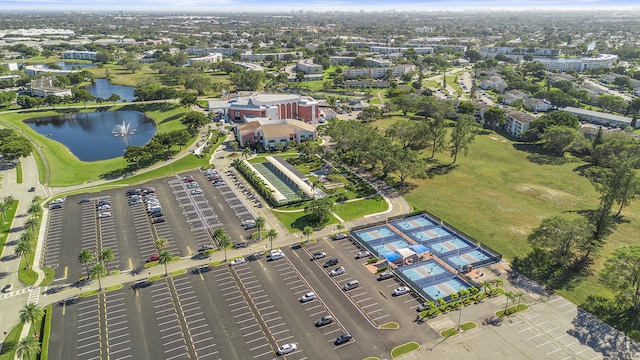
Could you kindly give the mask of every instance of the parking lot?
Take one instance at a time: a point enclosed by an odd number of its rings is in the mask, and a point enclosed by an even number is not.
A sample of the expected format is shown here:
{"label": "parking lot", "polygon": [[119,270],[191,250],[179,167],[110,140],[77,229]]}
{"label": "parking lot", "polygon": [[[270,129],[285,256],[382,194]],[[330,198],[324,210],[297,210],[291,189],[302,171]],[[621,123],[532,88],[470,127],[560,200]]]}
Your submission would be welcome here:
{"label": "parking lot", "polygon": [[[113,251],[115,260],[107,265],[111,270],[130,271],[141,271],[146,259],[155,254],[154,241],[158,238],[168,239],[168,250],[175,256],[185,257],[194,255],[203,244],[212,244],[211,236],[215,228],[223,227],[236,243],[248,238],[255,231],[244,229],[241,225],[242,220],[253,219],[253,216],[232,190],[226,184],[214,186],[203,172],[195,171],[191,174],[182,174],[163,179],[155,180],[144,185],[155,190],[147,196],[140,195],[139,201],[132,202],[125,189],[108,190],[97,193],[88,198],[84,195],[68,196],[62,204],[51,205],[46,230],[44,252],[41,266],[54,268],[56,281],[64,283],[74,282],[87,274],[84,266],[77,261],[78,255],[84,248],[96,256],[102,249],[108,248]],[[157,214],[149,212],[150,201],[161,208]],[[195,181],[187,183],[181,179],[186,176],[193,176]],[[191,193],[197,188],[197,193]]]}
{"label": "parking lot", "polygon": [[[286,355],[286,359],[312,359],[316,358],[339,359],[371,356],[386,357],[394,346],[413,339],[411,328],[417,326],[413,321],[416,312],[411,309],[419,303],[409,294],[396,298],[389,295],[397,281],[392,279],[379,282],[364,266],[366,259],[353,259],[358,249],[348,241],[323,240],[309,246],[283,249],[286,257],[272,261],[266,256],[230,266],[192,268],[187,274],[148,283],[128,284],[120,290],[54,306],[53,333],[51,346],[53,359],[81,358],[123,359],[128,358],[191,359],[228,358],[257,359],[273,359],[279,346],[296,343],[297,349]],[[320,260],[313,261],[310,255],[319,245],[331,255],[335,255],[347,270],[344,275],[332,277],[325,274],[332,268],[323,268]],[[391,321],[399,322],[402,331],[380,330],[376,326]],[[340,286],[351,278],[360,280],[359,288],[345,292]],[[337,337],[348,331],[354,339],[338,345],[334,343]],[[315,321],[331,315],[331,323],[316,326]],[[311,292],[314,296],[308,301],[301,301],[302,297]]]}

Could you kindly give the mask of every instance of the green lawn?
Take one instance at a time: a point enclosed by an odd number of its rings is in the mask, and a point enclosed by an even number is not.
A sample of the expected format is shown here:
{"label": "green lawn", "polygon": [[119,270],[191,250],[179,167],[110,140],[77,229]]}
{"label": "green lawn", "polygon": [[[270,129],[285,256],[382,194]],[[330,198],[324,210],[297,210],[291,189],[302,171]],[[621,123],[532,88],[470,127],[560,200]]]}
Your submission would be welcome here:
{"label": "green lawn", "polygon": [[[70,111],[79,111],[84,112],[93,111],[96,109],[60,109],[56,111],[38,111],[8,114],[4,115],[0,123],[9,123],[16,128],[21,130],[35,142],[36,146],[40,146],[45,154],[49,168],[55,170],[50,173],[49,186],[63,186],[79,184],[99,179],[110,172],[129,166],[122,157],[103,161],[83,162],[70,153],[64,145],[32,130],[23,120],[39,117],[57,115]],[[186,111],[185,107],[165,103],[160,104],[128,104],[109,107],[109,111],[121,109],[142,111],[155,120],[159,127],[158,134],[184,128],[180,120],[181,115]],[[36,155],[41,178],[39,182],[44,183],[44,167],[43,160]]]}
{"label": "green lawn", "polygon": [[[282,212],[272,211],[272,214],[291,232],[297,232],[301,231],[306,226],[313,226],[307,222],[304,216],[304,212],[300,212],[286,213]],[[331,217],[327,224],[324,225],[324,227],[330,226],[339,222],[335,217],[331,216]],[[310,236],[313,238],[313,235]]]}
{"label": "green lawn", "polygon": [[[470,146],[468,156],[458,157],[458,162],[449,173],[435,174],[430,178],[410,181],[416,188],[404,196],[416,210],[428,210],[481,242],[502,253],[507,260],[526,255],[530,248],[527,242],[527,236],[546,217],[557,215],[568,217],[578,216],[576,212],[597,208],[598,196],[588,179],[580,176],[576,170],[585,163],[579,159],[572,159],[567,154],[568,162],[560,165],[539,165],[528,160],[528,146],[515,143],[499,135],[491,133],[477,136],[474,143]],[[604,258],[616,248],[628,244],[639,244],[640,223],[638,219],[640,212],[640,202],[636,201],[623,211],[624,220],[609,238],[594,267],[596,271],[600,269]],[[605,289],[596,276],[591,276],[571,290],[559,292],[578,303],[592,294],[607,296],[611,293]],[[446,154],[440,154],[436,157],[444,164],[451,163],[451,158]]]}
{"label": "green lawn", "polygon": [[373,198],[354,201],[336,205],[334,212],[345,221],[349,221],[361,218],[365,215],[381,212],[388,209],[388,205],[380,195]]}
{"label": "green lawn", "polygon": [[3,340],[3,344],[2,351],[0,354],[0,360],[14,360],[16,346],[20,339],[19,339],[24,323],[21,322],[9,332]]}
{"label": "green lawn", "polygon": [[[0,213],[0,254],[2,254],[8,235],[10,231],[12,222],[16,212],[18,204],[18,200],[13,200],[10,205],[5,212]],[[5,182],[9,179],[4,179]]]}

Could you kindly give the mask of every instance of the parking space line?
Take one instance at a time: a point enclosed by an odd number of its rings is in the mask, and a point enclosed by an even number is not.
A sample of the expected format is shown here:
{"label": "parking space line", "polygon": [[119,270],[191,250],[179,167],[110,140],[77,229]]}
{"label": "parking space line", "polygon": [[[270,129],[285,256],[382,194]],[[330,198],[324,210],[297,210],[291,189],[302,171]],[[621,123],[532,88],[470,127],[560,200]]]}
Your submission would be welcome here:
{"label": "parking space line", "polygon": [[384,315],[373,319],[371,320],[376,321],[383,318],[390,316],[386,314]]}
{"label": "parking space line", "polygon": [[264,344],[248,349],[251,351],[252,351],[262,348],[266,346],[270,346],[269,345],[268,343]]}
{"label": "parking space line", "polygon": [[262,332],[260,331],[262,330],[259,330],[249,333],[241,335],[244,337],[250,336],[254,334]]}
{"label": "parking space line", "polygon": [[245,330],[259,325],[256,323],[246,326],[242,327],[238,330],[243,331]]}
{"label": "parking space line", "polygon": [[258,341],[263,340],[267,340],[263,337],[258,337],[258,338],[246,341],[247,344]]}
{"label": "parking space line", "polygon": [[289,329],[285,329],[283,330],[282,330],[278,332],[272,332],[271,335],[273,336],[286,332],[290,331]]}
{"label": "parking space line", "polygon": [[383,311],[382,307],[381,309],[379,309],[372,311],[366,313],[369,315],[370,315],[377,312],[382,311]]}

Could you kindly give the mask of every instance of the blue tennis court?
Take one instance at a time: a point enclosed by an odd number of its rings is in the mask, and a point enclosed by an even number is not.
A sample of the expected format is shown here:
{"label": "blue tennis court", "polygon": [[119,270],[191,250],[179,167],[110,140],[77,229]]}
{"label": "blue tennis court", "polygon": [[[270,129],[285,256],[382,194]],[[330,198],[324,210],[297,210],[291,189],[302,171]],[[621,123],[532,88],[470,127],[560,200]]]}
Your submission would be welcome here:
{"label": "blue tennis court", "polygon": [[449,231],[445,229],[441,228],[435,228],[421,231],[417,231],[409,235],[417,241],[423,243],[421,242],[426,242],[436,238],[447,236],[452,236],[453,234]]}
{"label": "blue tennis court", "polygon": [[355,233],[359,238],[366,242],[369,242],[373,240],[380,239],[388,237],[395,235],[390,229],[385,226],[377,227],[356,232]]}
{"label": "blue tennis court", "polygon": [[444,253],[451,251],[458,250],[464,250],[468,249],[472,247],[472,245],[462,239],[458,238],[449,239],[441,242],[434,243],[429,245],[432,251],[439,254]]}
{"label": "blue tennis court", "polygon": [[491,256],[485,252],[480,249],[475,250],[455,256],[449,257],[445,260],[455,268],[460,268],[465,266],[469,264],[473,265],[475,263],[485,260],[489,259]]}
{"label": "blue tennis court", "polygon": [[438,297],[444,298],[458,292],[462,290],[469,289],[471,286],[458,277],[455,277],[445,282],[427,287],[421,288],[427,295],[431,300],[437,300]]}
{"label": "blue tennis court", "polygon": [[424,227],[431,226],[436,226],[436,224],[424,216],[415,216],[413,217],[406,218],[398,221],[392,222],[392,225],[400,228],[403,230],[411,230]]}
{"label": "blue tennis court", "polygon": [[435,275],[443,273],[446,271],[443,267],[436,262],[432,260],[428,260],[410,268],[400,268],[399,271],[401,272],[411,280],[417,282],[422,279],[428,278]]}

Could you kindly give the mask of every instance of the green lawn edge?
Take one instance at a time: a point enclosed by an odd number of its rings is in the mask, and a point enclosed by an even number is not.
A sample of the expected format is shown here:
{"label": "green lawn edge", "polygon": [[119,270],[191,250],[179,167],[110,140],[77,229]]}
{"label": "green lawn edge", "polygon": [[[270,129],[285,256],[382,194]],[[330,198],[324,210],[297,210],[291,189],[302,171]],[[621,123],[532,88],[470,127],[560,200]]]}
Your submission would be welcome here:
{"label": "green lawn edge", "polygon": [[408,342],[408,343],[401,345],[400,345],[396,347],[391,350],[391,356],[392,358],[396,358],[406,354],[420,349],[420,347],[419,343],[415,342]]}

